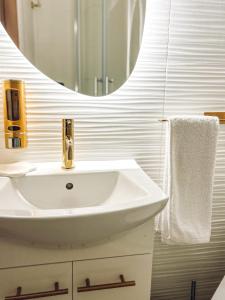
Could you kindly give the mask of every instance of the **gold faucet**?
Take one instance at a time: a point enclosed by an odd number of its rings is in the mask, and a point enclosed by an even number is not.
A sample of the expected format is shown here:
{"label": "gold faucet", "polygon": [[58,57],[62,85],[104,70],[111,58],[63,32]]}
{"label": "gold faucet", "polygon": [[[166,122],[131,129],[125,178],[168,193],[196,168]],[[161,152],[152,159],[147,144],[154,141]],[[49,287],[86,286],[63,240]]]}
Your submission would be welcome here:
{"label": "gold faucet", "polygon": [[63,119],[62,122],[62,133],[63,153],[63,167],[66,169],[70,169],[74,167],[73,165],[74,155],[74,120],[72,119]]}

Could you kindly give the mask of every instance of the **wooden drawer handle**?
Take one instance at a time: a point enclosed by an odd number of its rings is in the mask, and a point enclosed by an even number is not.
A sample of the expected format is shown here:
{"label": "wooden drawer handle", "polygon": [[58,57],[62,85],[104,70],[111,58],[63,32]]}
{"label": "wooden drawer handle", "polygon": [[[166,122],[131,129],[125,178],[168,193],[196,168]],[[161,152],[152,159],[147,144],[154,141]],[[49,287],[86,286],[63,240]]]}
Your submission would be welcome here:
{"label": "wooden drawer handle", "polygon": [[99,290],[109,289],[118,288],[134,286],[136,285],[136,282],[134,281],[126,281],[125,282],[124,275],[120,275],[119,278],[120,278],[120,282],[112,283],[103,284],[97,285],[91,285],[90,283],[90,279],[88,278],[84,281],[86,282],[86,286],[82,287],[78,287],[77,290],[78,294],[80,292],[87,292]]}
{"label": "wooden drawer handle", "polygon": [[17,294],[13,296],[7,296],[6,295],[5,300],[21,300],[34,299],[48,297],[53,296],[64,295],[69,293],[68,289],[61,289],[59,288],[59,284],[60,283],[56,282],[54,284],[55,289],[51,291],[40,292],[27,294],[22,294],[22,287],[18,287],[17,290]]}

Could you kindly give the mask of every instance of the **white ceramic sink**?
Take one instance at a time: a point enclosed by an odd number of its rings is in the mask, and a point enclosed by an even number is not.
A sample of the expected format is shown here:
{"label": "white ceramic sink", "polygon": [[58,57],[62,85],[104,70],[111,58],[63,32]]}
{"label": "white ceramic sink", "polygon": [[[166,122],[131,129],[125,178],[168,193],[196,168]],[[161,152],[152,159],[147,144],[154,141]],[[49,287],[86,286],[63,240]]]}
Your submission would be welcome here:
{"label": "white ceramic sink", "polygon": [[79,246],[98,242],[121,232],[128,230],[141,224],[153,217],[166,205],[167,198],[157,185],[149,178],[133,160],[121,161],[77,162],[76,168],[69,170],[63,170],[59,164],[52,163],[38,164],[36,170],[22,177],[14,178],[0,177],[0,232],[6,235],[10,235],[33,242],[49,244],[72,245]]}

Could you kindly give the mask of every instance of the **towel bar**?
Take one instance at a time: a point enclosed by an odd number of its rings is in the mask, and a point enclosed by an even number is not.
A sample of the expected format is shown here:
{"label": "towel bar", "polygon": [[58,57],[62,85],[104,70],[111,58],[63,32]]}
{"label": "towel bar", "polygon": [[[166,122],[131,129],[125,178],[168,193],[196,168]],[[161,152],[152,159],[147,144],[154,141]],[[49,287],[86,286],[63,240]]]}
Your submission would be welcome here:
{"label": "towel bar", "polygon": [[219,118],[220,125],[221,124],[225,124],[225,112],[204,112],[204,115],[207,116],[214,116]]}
{"label": "towel bar", "polygon": [[[221,124],[225,124],[225,112],[204,112],[204,116],[214,116],[219,118],[220,125]],[[158,121],[163,122],[168,122],[168,119],[164,118],[166,119],[161,119]]]}

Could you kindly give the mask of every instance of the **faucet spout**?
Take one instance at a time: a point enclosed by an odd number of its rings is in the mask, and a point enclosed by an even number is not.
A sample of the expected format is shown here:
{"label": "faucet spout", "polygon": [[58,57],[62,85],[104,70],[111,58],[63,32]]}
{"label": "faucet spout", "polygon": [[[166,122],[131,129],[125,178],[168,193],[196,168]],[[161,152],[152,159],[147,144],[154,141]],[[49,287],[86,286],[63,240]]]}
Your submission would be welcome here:
{"label": "faucet spout", "polygon": [[66,169],[70,169],[74,167],[73,163],[74,157],[74,120],[70,119],[63,119],[62,122],[62,133],[63,153],[63,167]]}

